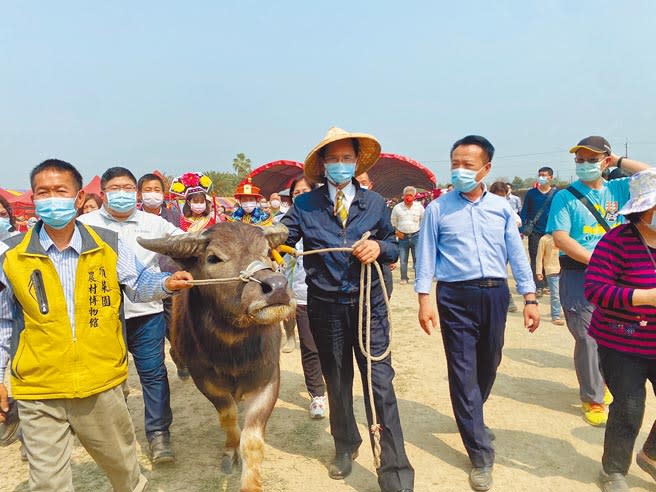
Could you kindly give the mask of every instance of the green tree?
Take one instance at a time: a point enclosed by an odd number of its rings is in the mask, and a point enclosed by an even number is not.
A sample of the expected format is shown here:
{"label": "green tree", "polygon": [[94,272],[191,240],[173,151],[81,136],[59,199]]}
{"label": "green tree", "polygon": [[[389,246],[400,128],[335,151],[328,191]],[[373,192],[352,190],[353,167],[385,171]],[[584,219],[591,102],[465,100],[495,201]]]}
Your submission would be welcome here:
{"label": "green tree", "polygon": [[232,165],[235,172],[238,177],[243,178],[251,172],[251,160],[247,158],[244,153],[238,153],[233,160]]}
{"label": "green tree", "polygon": [[522,188],[524,184],[524,180],[520,177],[519,176],[515,176],[511,183],[513,189],[520,189]]}
{"label": "green tree", "polygon": [[229,172],[209,171],[205,171],[205,174],[212,180],[213,184],[211,191],[218,196],[233,196],[237,186],[242,179],[236,174]]}

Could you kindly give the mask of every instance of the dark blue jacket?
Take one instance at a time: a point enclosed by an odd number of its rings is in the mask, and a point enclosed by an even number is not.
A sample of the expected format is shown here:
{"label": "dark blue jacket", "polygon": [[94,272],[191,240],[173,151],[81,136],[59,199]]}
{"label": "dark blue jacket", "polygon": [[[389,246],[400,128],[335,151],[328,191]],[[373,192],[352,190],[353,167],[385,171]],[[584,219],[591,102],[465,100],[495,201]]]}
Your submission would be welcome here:
{"label": "dark blue jacket", "polygon": [[522,222],[521,232],[525,232],[527,225],[534,220],[537,214],[544,204],[546,203],[543,211],[534,226],[531,232],[541,234],[545,233],[550,210],[551,202],[553,197],[557,191],[553,186],[549,193],[542,193],[539,189],[535,188],[530,189],[525,196],[523,206],[520,213],[520,217]]}
{"label": "dark blue jacket", "polygon": [[[298,196],[293,205],[281,221],[290,230],[286,245],[293,246],[302,238],[304,251],[334,247],[350,247],[367,231],[371,232],[369,239],[375,240],[380,244],[381,253],[377,260],[380,263],[395,263],[398,258],[398,244],[386,208],[385,200],[378,193],[361,188],[356,180],[352,180],[357,190],[350,208],[345,229],[334,214],[334,205],[330,198],[328,185]],[[357,301],[359,295],[360,273],[360,262],[350,252],[320,253],[307,256],[303,260],[308,288],[308,295],[326,301],[341,303],[352,303]],[[372,297],[382,296],[377,274],[372,265]]]}

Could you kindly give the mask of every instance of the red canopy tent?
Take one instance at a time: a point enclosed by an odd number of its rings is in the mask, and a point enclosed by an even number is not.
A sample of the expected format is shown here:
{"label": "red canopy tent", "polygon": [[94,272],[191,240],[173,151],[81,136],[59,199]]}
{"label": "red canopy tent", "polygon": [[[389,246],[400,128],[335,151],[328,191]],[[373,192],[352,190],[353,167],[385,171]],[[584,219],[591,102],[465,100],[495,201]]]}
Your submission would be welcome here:
{"label": "red canopy tent", "polygon": [[420,163],[410,158],[400,155],[385,153],[381,153],[380,157],[376,163],[368,172],[369,177],[373,184],[373,189],[387,199],[401,196],[405,186],[413,186],[420,190],[432,191],[436,186],[436,178],[433,172]]}
{"label": "red canopy tent", "polygon": [[89,183],[83,187],[83,189],[86,194],[93,193],[97,195],[100,195],[101,188],[100,181],[100,177],[97,175],[93,177]]}
{"label": "red canopy tent", "polygon": [[0,188],[0,195],[4,198],[9,201],[14,198],[21,194],[18,192],[13,192],[13,191],[2,188]]}
{"label": "red canopy tent", "polygon": [[[404,187],[410,185],[422,190],[432,191],[436,186],[436,177],[432,171],[420,163],[410,158],[395,154],[381,153],[380,158],[368,173],[371,180],[374,184],[373,189],[387,199],[401,196]],[[260,188],[263,196],[268,197],[271,193],[278,192],[289,187],[292,181],[303,172],[303,164],[295,161],[281,160],[265,164],[253,170],[240,184],[244,183],[249,176],[254,184]]]}
{"label": "red canopy tent", "polygon": [[283,160],[278,160],[260,166],[252,171],[239,185],[245,184],[248,178],[251,178],[253,184],[260,188],[261,194],[268,199],[271,193],[279,192],[288,188],[294,179],[303,174],[303,163],[295,161]]}

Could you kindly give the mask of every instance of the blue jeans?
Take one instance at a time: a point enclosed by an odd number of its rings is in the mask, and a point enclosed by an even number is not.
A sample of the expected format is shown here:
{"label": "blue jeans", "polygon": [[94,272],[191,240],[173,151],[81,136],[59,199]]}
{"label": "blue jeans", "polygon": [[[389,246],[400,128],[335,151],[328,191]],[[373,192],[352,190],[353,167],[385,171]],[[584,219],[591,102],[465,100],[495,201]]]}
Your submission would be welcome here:
{"label": "blue jeans", "polygon": [[546,275],[546,280],[548,287],[550,291],[550,298],[551,314],[552,320],[556,319],[561,317],[561,307],[559,293],[559,286],[560,274]]}
{"label": "blue jeans", "polygon": [[142,387],[145,411],[145,433],[149,440],[154,432],[159,431],[168,432],[172,419],[172,413],[170,405],[170,393],[164,354],[166,327],[163,313],[155,314],[126,319],[128,349],[132,354]]}
{"label": "blue jeans", "polygon": [[418,233],[413,233],[409,234],[405,234],[403,238],[399,240],[399,253],[401,276],[401,280],[408,280],[408,265],[409,253],[412,253],[413,266],[413,270],[415,266],[415,256],[416,244],[418,236]]}

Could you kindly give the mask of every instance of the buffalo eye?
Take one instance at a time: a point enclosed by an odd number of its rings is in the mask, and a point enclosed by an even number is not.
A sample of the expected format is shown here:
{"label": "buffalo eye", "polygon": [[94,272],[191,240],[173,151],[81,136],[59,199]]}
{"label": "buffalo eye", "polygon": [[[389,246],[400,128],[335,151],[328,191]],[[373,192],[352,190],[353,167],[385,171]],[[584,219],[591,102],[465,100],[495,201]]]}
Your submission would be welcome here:
{"label": "buffalo eye", "polygon": [[216,255],[214,254],[210,254],[207,258],[207,262],[211,264],[216,264],[222,262],[223,260]]}

